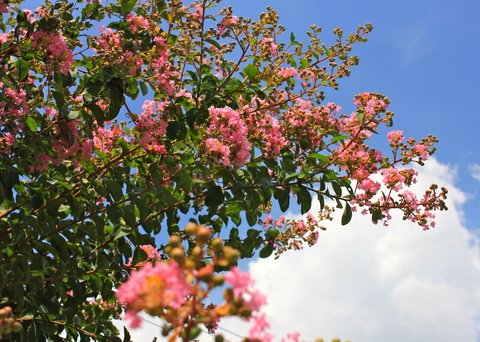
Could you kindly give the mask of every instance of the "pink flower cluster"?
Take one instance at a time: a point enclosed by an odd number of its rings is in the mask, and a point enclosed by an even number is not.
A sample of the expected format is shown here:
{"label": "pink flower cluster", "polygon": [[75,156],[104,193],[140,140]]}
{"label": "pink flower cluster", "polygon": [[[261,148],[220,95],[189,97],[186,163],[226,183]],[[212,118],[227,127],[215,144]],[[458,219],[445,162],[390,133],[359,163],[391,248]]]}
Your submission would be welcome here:
{"label": "pink flower cluster", "polygon": [[[257,147],[262,150],[264,157],[276,159],[283,148],[288,146],[288,142],[284,135],[284,130],[280,121],[274,117],[274,114],[267,110],[255,110],[255,107],[245,106],[243,108],[247,114],[246,124],[247,124],[249,132],[249,139],[263,142]],[[264,101],[254,97],[253,101],[262,104]]]}
{"label": "pink flower cluster", "polygon": [[164,136],[166,132],[167,122],[161,117],[165,108],[168,104],[165,102],[159,102],[148,100],[146,100],[142,106],[143,111],[136,122],[136,129],[139,134],[137,140],[144,149],[147,149],[158,153],[165,154],[166,150],[163,144]]}
{"label": "pink flower cluster", "polygon": [[290,78],[295,76],[298,74],[298,70],[297,69],[293,67],[288,67],[290,68],[280,68],[277,74],[282,77],[285,78]]}
{"label": "pink flower cluster", "polygon": [[47,32],[40,30],[33,33],[32,38],[32,46],[42,48],[44,51],[45,56],[50,56],[46,59],[51,66],[60,65],[61,72],[66,75],[69,73],[71,65],[73,64],[73,53],[69,50],[66,39],[61,34],[57,34],[53,32]]}
{"label": "pink flower cluster", "polygon": [[268,51],[271,56],[276,56],[278,53],[278,47],[273,38],[263,38],[261,41],[261,45],[263,50]]}
{"label": "pink flower cluster", "polygon": [[99,46],[92,49],[96,52],[101,52],[110,55],[117,53],[121,50],[121,42],[122,38],[120,33],[111,29],[112,28],[106,28],[102,25],[99,29],[101,35],[96,37],[97,45]]}
{"label": "pink flower cluster", "polygon": [[238,17],[236,16],[229,16],[231,17],[226,17],[222,19],[220,23],[217,24],[217,34],[223,34],[225,31],[227,29],[237,22],[238,21]]}
{"label": "pink flower cluster", "polygon": [[142,320],[136,315],[142,310],[154,314],[160,310],[171,308],[175,310],[179,309],[186,301],[186,299],[192,291],[192,286],[187,282],[184,272],[174,260],[169,262],[157,262],[154,267],[152,264],[145,265],[142,269],[132,272],[128,281],[121,285],[118,289],[116,296],[120,303],[126,304],[126,318],[131,321],[131,326],[134,328],[141,326]]}
{"label": "pink flower cluster", "polygon": [[253,290],[251,287],[254,282],[249,273],[247,272],[242,272],[238,267],[234,267],[224,275],[224,279],[226,283],[230,283],[235,296],[243,300],[244,305],[248,306],[253,312],[259,311],[261,307],[266,304],[266,298],[263,294],[258,291]]}
{"label": "pink flower cluster", "polygon": [[146,29],[146,30],[150,29],[149,22],[142,16],[141,16],[134,14],[128,14],[126,21],[132,24],[129,27],[132,32],[132,33],[136,33],[138,29]]}
{"label": "pink flower cluster", "polygon": [[249,159],[252,146],[248,140],[248,128],[238,112],[227,106],[223,108],[209,107],[210,119],[210,124],[206,131],[210,138],[206,139],[205,144],[208,153],[213,157],[218,156],[224,166],[229,166],[231,163],[237,167],[242,165]]}

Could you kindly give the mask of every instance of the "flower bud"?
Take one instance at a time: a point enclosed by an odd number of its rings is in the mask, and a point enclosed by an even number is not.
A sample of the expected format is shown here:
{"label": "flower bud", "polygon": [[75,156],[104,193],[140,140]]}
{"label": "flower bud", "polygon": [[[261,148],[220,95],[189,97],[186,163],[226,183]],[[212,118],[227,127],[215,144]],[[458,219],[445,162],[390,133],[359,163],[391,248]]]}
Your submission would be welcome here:
{"label": "flower bud", "polygon": [[11,326],[11,328],[12,332],[16,333],[20,332],[23,328],[22,324],[19,322],[18,321],[14,322]]}
{"label": "flower bud", "polygon": [[7,306],[8,307],[5,307],[1,309],[0,310],[0,318],[3,318],[8,317],[12,315],[12,311],[11,307]]}
{"label": "flower bud", "polygon": [[232,289],[230,288],[228,288],[224,290],[223,295],[226,301],[229,302],[233,301],[234,299],[234,293]]}
{"label": "flower bud", "polygon": [[198,279],[207,283],[208,283],[212,280],[213,276],[213,271],[211,267],[207,266],[202,268],[198,271]]}
{"label": "flower bud", "polygon": [[173,248],[169,255],[169,256],[180,264],[181,262],[182,264],[185,258],[185,253],[182,248],[178,247],[174,247],[176,248]]}
{"label": "flower bud", "polygon": [[165,337],[169,335],[170,331],[170,328],[166,323],[163,327],[161,332],[162,336],[164,336]]}
{"label": "flower bud", "polygon": [[191,236],[195,235],[197,232],[199,227],[196,223],[190,222],[185,226],[184,231],[186,235]]}
{"label": "flower bud", "polygon": [[223,248],[223,252],[225,257],[230,263],[234,263],[238,260],[239,256],[239,251],[230,246],[226,246]]}
{"label": "flower bud", "polygon": [[169,239],[169,245],[173,247],[176,247],[181,244],[182,240],[181,238],[176,235],[171,235]]}
{"label": "flower bud", "polygon": [[212,279],[214,286],[222,286],[224,283],[224,277],[222,275],[216,274],[218,275],[214,275]]}
{"label": "flower bud", "polygon": [[214,249],[219,249],[223,247],[223,240],[220,238],[216,238],[212,240],[211,244]]}
{"label": "flower bud", "polygon": [[168,245],[163,248],[164,253],[169,254],[170,254],[173,248],[171,247],[173,246]]}
{"label": "flower bud", "polygon": [[201,244],[205,244],[210,238],[212,233],[211,230],[203,226],[200,226],[196,234],[197,242],[197,243]]}
{"label": "flower bud", "polygon": [[246,306],[242,306],[238,311],[238,315],[241,317],[245,318],[249,318],[252,314],[252,312],[251,308]]}

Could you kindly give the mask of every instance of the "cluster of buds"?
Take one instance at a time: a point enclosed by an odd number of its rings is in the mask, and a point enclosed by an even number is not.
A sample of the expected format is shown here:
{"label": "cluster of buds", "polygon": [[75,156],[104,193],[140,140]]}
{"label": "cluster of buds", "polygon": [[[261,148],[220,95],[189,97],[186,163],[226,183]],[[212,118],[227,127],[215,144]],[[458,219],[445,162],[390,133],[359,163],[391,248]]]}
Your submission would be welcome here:
{"label": "cluster of buds", "polygon": [[6,335],[11,334],[9,333],[15,332],[13,333],[20,332],[22,329],[22,324],[16,320],[13,316],[11,307],[6,306],[8,307],[1,308],[0,311],[0,341]]}
{"label": "cluster of buds", "polygon": [[[150,263],[145,264],[141,269],[132,271],[130,278],[118,288],[117,299],[123,304],[126,311],[126,318],[131,320],[131,327],[139,327],[141,322],[137,312],[144,311],[153,316],[157,316],[166,321],[164,329],[165,335],[170,335],[169,340],[173,341],[178,338],[190,341],[199,331],[198,324],[206,325],[212,333],[221,317],[238,316],[247,320],[256,314],[261,306],[265,304],[265,297],[251,288],[253,282],[248,273],[242,272],[236,267],[232,267],[228,272],[222,274],[216,273],[216,267],[230,267],[236,264],[239,255],[238,251],[229,246],[225,246],[220,238],[212,238],[212,231],[206,227],[192,223],[188,223],[183,232],[195,246],[187,251],[183,243],[183,238],[177,235],[172,235],[167,246],[162,249],[168,256],[170,260],[154,260]],[[225,284],[227,285],[224,291],[224,304],[216,305],[204,302],[211,290]]]}
{"label": "cluster of buds", "polygon": [[313,246],[318,240],[320,230],[324,230],[327,229],[320,224],[323,221],[328,220],[332,220],[333,209],[327,206],[325,206],[322,210],[318,212],[318,216],[308,213],[305,219],[299,220],[294,220],[286,219],[283,215],[277,220],[273,220],[271,216],[262,221],[265,228],[278,232],[274,241],[273,242],[275,250],[275,258],[277,258],[284,252],[291,249],[296,250],[302,249],[305,243],[309,246]]}

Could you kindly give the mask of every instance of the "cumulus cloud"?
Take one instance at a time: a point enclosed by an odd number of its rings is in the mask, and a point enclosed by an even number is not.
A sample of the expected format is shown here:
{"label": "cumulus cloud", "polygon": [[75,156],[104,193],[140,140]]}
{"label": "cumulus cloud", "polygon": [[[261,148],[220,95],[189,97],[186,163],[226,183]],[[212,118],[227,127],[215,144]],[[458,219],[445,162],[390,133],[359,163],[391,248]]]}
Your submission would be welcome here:
{"label": "cumulus cloud", "polygon": [[[395,217],[387,227],[373,225],[368,217],[356,215],[350,224],[342,227],[334,221],[328,224],[328,231],[322,232],[318,243],[314,247],[285,253],[278,260],[262,259],[250,263],[249,269],[256,281],[256,288],[267,294],[269,304],[266,310],[273,332],[279,340],[295,330],[301,333],[301,340],[313,341],[319,336],[328,341],[335,337],[356,342],[453,341],[475,342],[479,336],[480,294],[480,264],[479,239],[463,225],[462,205],[466,199],[465,194],[455,187],[456,171],[450,167],[431,160],[421,169],[419,182],[414,188],[421,194],[432,182],[449,188],[448,211],[437,214],[437,227],[429,231],[424,231],[413,223],[401,221],[401,217]],[[227,339],[237,342],[248,333],[249,325],[236,318],[222,321],[220,326],[227,330],[219,330]],[[159,328],[146,324],[143,328],[132,334],[134,341],[151,341],[152,336],[159,336]],[[204,334],[200,339],[207,342],[213,340]]]}
{"label": "cumulus cloud", "polygon": [[[480,297],[480,256],[478,239],[463,226],[461,206],[467,197],[454,185],[455,172],[447,166],[432,160],[421,170],[419,183],[415,187],[420,193],[432,183],[436,183],[449,189],[448,211],[437,214],[437,227],[429,231],[424,231],[419,227],[396,216],[388,227],[372,225],[368,217],[357,216],[345,227],[332,223],[326,231],[322,233],[317,246],[304,250],[285,254],[278,260],[268,259],[250,263],[250,270],[259,289],[268,295],[269,304],[266,310],[272,325],[272,331],[280,338],[293,331],[302,332],[302,339],[313,340],[318,337],[328,340],[334,337],[356,341],[382,342],[409,341],[477,341],[479,331]],[[235,324],[232,320],[227,326],[235,332]]]}

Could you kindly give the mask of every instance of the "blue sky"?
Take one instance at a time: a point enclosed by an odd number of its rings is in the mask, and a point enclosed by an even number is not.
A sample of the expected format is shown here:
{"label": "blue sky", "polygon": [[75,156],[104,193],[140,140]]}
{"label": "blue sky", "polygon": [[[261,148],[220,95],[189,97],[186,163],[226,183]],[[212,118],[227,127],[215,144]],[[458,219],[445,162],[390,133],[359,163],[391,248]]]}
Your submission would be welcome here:
{"label": "blue sky", "polygon": [[[356,217],[347,228],[332,223],[314,248],[286,254],[278,260],[259,260],[244,266],[256,277],[258,288],[268,294],[270,304],[266,311],[272,324],[272,332],[280,338],[293,331],[299,331],[306,341],[322,336],[326,341],[336,336],[356,342],[413,341],[479,341],[480,313],[480,259],[478,233],[480,229],[480,172],[479,133],[480,121],[478,105],[480,86],[480,2],[473,0],[454,1],[440,0],[395,1],[365,0],[299,0],[293,1],[230,0],[222,2],[221,6],[232,5],[235,15],[256,18],[269,5],[279,12],[280,22],[286,27],[285,42],[293,31],[299,41],[307,41],[303,34],[312,23],[324,28],[323,39],[331,42],[333,28],[340,27],[347,33],[354,31],[359,24],[371,23],[374,27],[368,43],[355,46],[353,52],[360,57],[360,65],[353,68],[351,77],[340,81],[340,90],[330,92],[327,101],[343,106],[345,114],[353,110],[352,96],[365,91],[381,93],[391,98],[390,109],[396,113],[393,130],[404,130],[406,136],[418,139],[431,134],[440,139],[435,156],[420,173],[419,193],[434,181],[450,189],[449,211],[438,215],[438,227],[425,233],[416,226],[395,218],[389,227],[374,226],[366,218]],[[249,328],[237,320],[230,320],[220,326],[245,336]],[[141,340],[158,332],[158,328],[146,326],[135,335]],[[387,147],[386,137],[379,137],[379,146]],[[225,333],[233,341],[239,341],[238,337]],[[293,211],[288,216],[295,217],[300,214]]]}
{"label": "blue sky", "polygon": [[383,1],[368,0],[364,1],[346,0],[321,1],[313,0],[239,1],[227,0],[222,5],[231,5],[237,15],[254,18],[269,5],[279,12],[280,21],[286,28],[285,41],[291,32],[295,32],[297,40],[307,41],[303,34],[311,23],[323,27],[323,37],[327,42],[332,40],[332,30],[340,26],[346,33],[353,32],[359,24],[371,23],[374,27],[367,43],[354,46],[353,53],[360,57],[360,65],[352,69],[352,77],[340,80],[340,89],[326,99],[340,105],[347,111],[353,109],[352,100],[353,96],[364,91],[376,92],[389,96],[392,102],[390,108],[395,113],[394,128],[404,130],[405,135],[419,139],[433,133],[440,141],[435,157],[442,163],[454,165],[458,170],[458,185],[473,197],[465,204],[469,229],[480,229],[480,203],[477,196],[480,189],[480,182],[470,176],[469,165],[480,164],[478,133],[480,122],[480,112],[476,102],[479,98],[480,86],[480,41],[478,37],[480,33],[480,2],[468,0],[460,1],[447,0]]}

